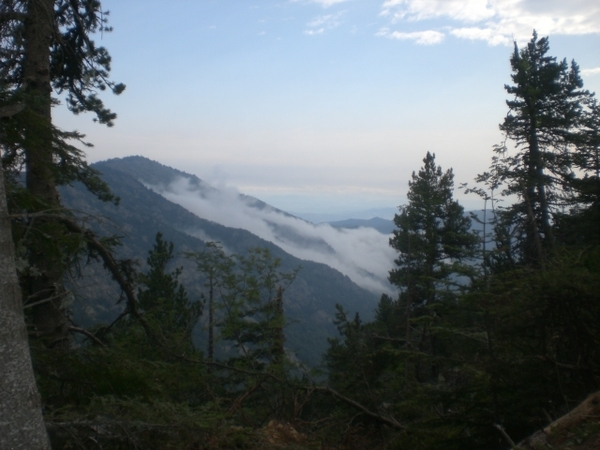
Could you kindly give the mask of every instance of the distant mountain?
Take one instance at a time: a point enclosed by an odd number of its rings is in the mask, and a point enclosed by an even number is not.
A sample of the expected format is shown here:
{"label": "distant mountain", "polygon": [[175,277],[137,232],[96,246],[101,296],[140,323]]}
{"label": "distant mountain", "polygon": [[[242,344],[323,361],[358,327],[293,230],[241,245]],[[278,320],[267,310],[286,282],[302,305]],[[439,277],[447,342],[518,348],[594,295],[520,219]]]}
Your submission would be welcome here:
{"label": "distant mountain", "polygon": [[366,210],[350,210],[343,212],[322,213],[300,212],[292,212],[292,214],[303,219],[311,222],[315,224],[326,223],[345,220],[349,218],[362,219],[367,220],[375,217],[379,217],[391,220],[398,211],[397,207],[387,207],[383,208],[374,208]]}
{"label": "distant mountain", "polygon": [[[115,233],[123,236],[123,244],[119,251],[120,257],[136,259],[143,270],[148,252],[152,247],[156,233],[160,230],[166,239],[174,242],[176,253],[201,250],[204,240],[218,241],[229,252],[242,254],[252,247],[267,247],[281,262],[282,270],[289,271],[301,266],[297,279],[285,292],[284,309],[291,323],[286,329],[286,347],[295,352],[298,358],[315,366],[327,346],[327,338],[337,334],[333,321],[336,302],[352,313],[357,312],[366,319],[371,318],[378,299],[377,295],[358,286],[349,277],[326,265],[297,258],[285,252],[278,246],[243,229],[224,226],[197,216],[181,206],[170,201],[147,186],[163,186],[167,189],[183,176],[197,195],[209,196],[215,193],[213,188],[197,178],[142,157],[130,157],[93,164],[114,192],[121,198],[119,206],[98,201],[80,185],[60,189],[64,204],[88,218],[93,227],[106,234]],[[112,320],[123,307],[117,304],[119,291],[99,264],[92,263],[82,268],[83,277],[75,282],[77,320],[88,325],[94,322]],[[198,299],[202,290],[202,281],[191,263],[178,255],[172,267],[182,266],[184,270],[181,279],[193,299]],[[278,211],[259,200],[247,197],[243,200],[260,209]],[[199,329],[196,334],[197,341],[202,345],[204,333]],[[293,236],[295,231],[282,228],[279,232]],[[316,237],[306,245],[316,245],[319,241]]]}
{"label": "distant mountain", "polygon": [[368,228],[373,228],[382,233],[388,235],[396,228],[393,220],[389,220],[378,217],[375,217],[367,220],[363,219],[348,219],[340,221],[328,222],[331,226],[338,228],[355,229],[363,227]]}
{"label": "distant mountain", "polygon": [[[230,228],[244,229],[259,237],[276,245],[286,252],[300,259],[323,263],[338,270],[359,285],[378,295],[383,292],[390,292],[391,287],[387,279],[388,272],[393,264],[395,253],[389,246],[387,237],[372,228],[335,228],[328,224],[316,225],[267,204],[258,199],[241,194],[232,188],[224,187],[214,188],[193,175],[163,166],[146,158],[137,156],[101,162],[102,167],[111,167],[129,175],[166,199],[183,207],[197,216]],[[191,230],[192,235],[198,231]]]}
{"label": "distant mountain", "polygon": [[[161,188],[168,191],[173,184],[178,180],[182,178],[186,179],[193,190],[205,198],[219,191],[196,176],[161,164],[148,158],[141,156],[132,156],[123,158],[116,158],[104,161],[94,164],[95,168],[111,168],[129,175],[146,186],[150,186],[154,188]],[[248,196],[243,194],[239,194],[239,198],[248,205],[259,210],[267,210],[276,212],[291,217],[295,217],[254,197]]]}
{"label": "distant mountain", "polygon": [[[330,225],[336,228],[350,229],[365,228],[372,228],[386,235],[391,234],[396,228],[393,220],[389,220],[379,217],[375,217],[370,219],[349,219],[326,222]],[[472,224],[471,229],[481,235],[483,232],[483,220],[487,222],[486,234],[491,233],[492,227],[490,224],[494,216],[493,211],[488,210],[486,215],[483,210],[478,210],[474,211],[465,211],[465,215],[469,216],[472,220]]]}

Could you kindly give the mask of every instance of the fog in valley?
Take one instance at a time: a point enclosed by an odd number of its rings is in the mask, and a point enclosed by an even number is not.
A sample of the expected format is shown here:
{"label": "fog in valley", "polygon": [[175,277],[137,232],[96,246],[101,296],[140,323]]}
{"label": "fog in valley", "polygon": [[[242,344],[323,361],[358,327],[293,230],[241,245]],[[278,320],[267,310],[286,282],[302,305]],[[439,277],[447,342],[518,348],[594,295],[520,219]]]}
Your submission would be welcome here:
{"label": "fog in valley", "polygon": [[[147,186],[167,199],[183,207],[200,217],[229,227],[244,229],[268,241],[272,242],[290,254],[298,258],[326,264],[340,271],[360,286],[376,293],[392,293],[393,288],[387,280],[388,272],[394,265],[395,251],[389,247],[389,236],[371,228],[343,229],[333,227],[325,223],[316,225],[269,206],[251,197],[242,195],[232,187],[219,187],[219,189],[208,189],[204,186],[191,183],[189,178],[182,177],[167,186]],[[200,230],[182,230],[204,240],[214,240]]]}

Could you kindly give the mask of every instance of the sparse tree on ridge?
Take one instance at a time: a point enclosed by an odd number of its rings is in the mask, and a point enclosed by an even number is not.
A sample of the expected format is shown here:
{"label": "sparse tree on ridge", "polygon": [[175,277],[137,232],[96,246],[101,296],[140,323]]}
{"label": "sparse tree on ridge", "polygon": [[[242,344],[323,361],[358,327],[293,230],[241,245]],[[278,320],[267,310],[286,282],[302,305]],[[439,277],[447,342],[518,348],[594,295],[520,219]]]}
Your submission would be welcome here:
{"label": "sparse tree on ridge", "polygon": [[209,300],[217,314],[209,325],[209,339],[213,339],[212,345],[209,341],[209,358],[212,347],[217,339],[214,328],[218,328],[221,339],[228,341],[232,347],[236,349],[238,355],[230,357],[229,364],[240,364],[257,369],[284,363],[283,350],[283,328],[285,324],[283,313],[283,292],[294,280],[299,269],[288,273],[280,271],[280,260],[273,257],[267,248],[250,248],[247,255],[227,255],[217,243],[207,243],[205,251],[187,254],[188,258],[197,263],[197,270],[207,278],[206,286],[209,290]]}
{"label": "sparse tree on ridge", "polygon": [[214,360],[215,333],[215,298],[218,293],[219,283],[219,278],[222,274],[227,272],[233,263],[231,259],[226,256],[221,246],[215,242],[206,242],[204,251],[192,253],[188,253],[186,256],[197,264],[197,270],[206,277],[205,286],[208,290],[206,301],[208,312],[208,321],[207,325],[208,331],[207,354],[207,358],[210,362]]}

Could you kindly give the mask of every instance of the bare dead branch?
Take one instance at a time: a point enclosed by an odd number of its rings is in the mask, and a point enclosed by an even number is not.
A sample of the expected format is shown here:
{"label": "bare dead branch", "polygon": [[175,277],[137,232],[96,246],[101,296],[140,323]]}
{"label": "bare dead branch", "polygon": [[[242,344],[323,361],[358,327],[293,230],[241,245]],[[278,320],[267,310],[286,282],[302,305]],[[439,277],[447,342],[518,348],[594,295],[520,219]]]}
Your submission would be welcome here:
{"label": "bare dead branch", "polygon": [[85,335],[87,337],[97,344],[103,347],[107,346],[99,339],[93,334],[82,328],[73,326],[70,326],[68,329],[69,331]]}
{"label": "bare dead branch", "polygon": [[17,103],[13,104],[0,107],[0,118],[3,118],[10,117],[17,114],[22,111],[25,107],[25,103]]}
{"label": "bare dead branch", "polygon": [[82,228],[73,221],[65,216],[59,219],[66,226],[69,231],[82,235],[88,247],[96,252],[102,260],[105,266],[109,271],[127,298],[127,311],[137,318],[148,335],[160,341],[164,341],[164,337],[158,335],[148,323],[137,307],[137,298],[132,283],[126,278],[112,254],[102,243],[98,241],[94,233],[90,230]]}
{"label": "bare dead branch", "polygon": [[330,387],[325,387],[317,386],[312,388],[316,391],[328,393],[339,400],[357,409],[366,415],[376,420],[392,427],[399,430],[405,430],[408,428],[404,425],[403,425],[392,418],[383,416],[382,415],[372,411],[355,401],[341,394]]}
{"label": "bare dead branch", "polygon": [[506,432],[502,426],[498,424],[494,423],[493,426],[499,431],[510,446],[514,449],[521,449],[521,447],[518,447]]}
{"label": "bare dead branch", "polygon": [[376,339],[385,341],[394,342],[405,343],[407,340],[404,338],[395,338],[384,336],[379,335],[374,333],[372,333],[368,335],[368,337]]}

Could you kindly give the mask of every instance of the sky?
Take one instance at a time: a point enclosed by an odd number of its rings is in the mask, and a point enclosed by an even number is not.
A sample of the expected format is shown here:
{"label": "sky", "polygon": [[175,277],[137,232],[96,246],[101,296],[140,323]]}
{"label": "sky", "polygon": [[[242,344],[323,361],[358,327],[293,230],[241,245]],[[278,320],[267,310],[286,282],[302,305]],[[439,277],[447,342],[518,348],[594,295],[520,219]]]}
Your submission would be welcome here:
{"label": "sky", "polygon": [[[112,79],[128,85],[122,96],[102,95],[106,104],[119,115],[112,129],[93,123],[90,115],[73,116],[63,107],[55,107],[54,118],[60,127],[85,133],[95,147],[86,151],[90,162],[131,155],[143,155],[216,184],[233,188],[289,212],[335,214],[403,205],[411,173],[418,170],[427,151],[433,152],[440,167],[454,170],[456,185],[470,181],[489,166],[493,146],[503,140],[498,125],[507,113],[504,85],[511,82],[509,59],[515,42],[521,46],[530,40],[533,29],[550,39],[550,55],[578,62],[586,89],[600,93],[600,1],[591,0],[170,0],[102,0],[114,31],[95,38],[112,53]],[[480,201],[456,191],[455,195],[467,209],[481,209]]]}

